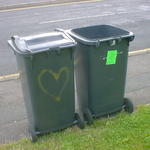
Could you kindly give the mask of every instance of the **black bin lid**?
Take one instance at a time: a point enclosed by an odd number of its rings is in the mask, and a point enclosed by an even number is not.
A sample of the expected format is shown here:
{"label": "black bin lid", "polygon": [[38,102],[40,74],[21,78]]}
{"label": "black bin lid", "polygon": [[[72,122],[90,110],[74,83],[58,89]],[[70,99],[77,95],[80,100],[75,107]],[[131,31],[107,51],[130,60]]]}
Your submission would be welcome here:
{"label": "black bin lid", "polygon": [[76,28],[68,31],[68,33],[72,36],[78,41],[82,43],[90,45],[94,44],[94,45],[98,42],[111,40],[115,39],[131,37],[134,37],[134,34],[131,32],[125,31],[127,30],[120,29],[120,28],[108,25],[98,25],[94,26],[90,26],[81,28]]}

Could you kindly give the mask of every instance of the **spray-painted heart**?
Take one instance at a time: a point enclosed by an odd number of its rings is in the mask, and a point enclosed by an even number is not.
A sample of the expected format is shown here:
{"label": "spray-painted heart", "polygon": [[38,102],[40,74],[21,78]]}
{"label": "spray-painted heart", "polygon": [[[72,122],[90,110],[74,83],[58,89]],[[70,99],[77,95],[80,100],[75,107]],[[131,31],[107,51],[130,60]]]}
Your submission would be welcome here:
{"label": "spray-painted heart", "polygon": [[[67,67],[64,67],[60,68],[58,72],[54,72],[53,70],[49,69],[45,69],[41,70],[40,74],[38,76],[38,83],[41,90],[52,98],[56,101],[58,102],[62,100],[61,98],[62,94],[64,91],[64,90],[66,87],[69,81],[69,68]],[[66,78],[64,79],[64,83],[61,88],[60,91],[59,91],[57,96],[53,94],[49,91],[47,90],[49,89],[45,88],[42,82],[42,77],[46,74],[44,73],[49,73],[56,81],[59,80],[60,77],[63,72],[67,73],[66,74]]]}

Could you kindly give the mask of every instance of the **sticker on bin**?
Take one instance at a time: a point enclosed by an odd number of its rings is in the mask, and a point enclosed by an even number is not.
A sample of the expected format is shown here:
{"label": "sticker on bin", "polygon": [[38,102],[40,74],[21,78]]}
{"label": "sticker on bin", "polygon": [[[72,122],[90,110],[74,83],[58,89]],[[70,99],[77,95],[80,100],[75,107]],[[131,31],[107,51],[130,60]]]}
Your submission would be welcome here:
{"label": "sticker on bin", "polygon": [[111,65],[116,64],[117,54],[117,50],[110,50],[107,52],[106,65]]}

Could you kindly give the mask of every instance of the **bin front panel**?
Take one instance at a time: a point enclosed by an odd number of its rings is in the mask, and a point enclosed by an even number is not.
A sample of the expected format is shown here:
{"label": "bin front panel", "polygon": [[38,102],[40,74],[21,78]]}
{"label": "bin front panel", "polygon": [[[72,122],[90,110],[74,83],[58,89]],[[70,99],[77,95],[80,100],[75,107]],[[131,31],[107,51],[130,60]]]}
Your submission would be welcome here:
{"label": "bin front panel", "polygon": [[113,46],[110,46],[109,42],[102,42],[100,47],[98,48],[94,47],[94,46],[88,50],[89,68],[89,106],[92,113],[97,114],[106,114],[121,109],[123,105],[123,100],[125,84],[126,70],[127,66],[128,46],[128,39],[123,39],[122,41],[117,43]]}
{"label": "bin front panel", "polygon": [[[26,88],[26,89],[30,88],[30,93],[31,97],[30,101],[32,102],[32,113],[34,118],[32,119],[36,130],[41,132],[57,130],[68,126],[72,124],[74,120],[74,82],[73,65],[72,50],[73,49],[69,48],[67,49],[63,49],[60,51],[54,51],[35,54],[30,58],[24,58],[25,64],[27,69],[26,74],[28,77],[28,85],[31,86]],[[29,101],[26,98],[25,101]]]}

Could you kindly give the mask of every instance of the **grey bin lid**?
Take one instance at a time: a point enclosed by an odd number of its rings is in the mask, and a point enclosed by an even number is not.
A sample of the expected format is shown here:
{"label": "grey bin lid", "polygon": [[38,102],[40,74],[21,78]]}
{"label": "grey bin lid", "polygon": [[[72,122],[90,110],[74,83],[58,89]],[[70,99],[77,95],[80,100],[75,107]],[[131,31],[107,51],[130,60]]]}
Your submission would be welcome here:
{"label": "grey bin lid", "polygon": [[15,36],[13,36],[8,42],[12,48],[12,49],[18,53],[25,54],[30,54],[39,53],[45,51],[54,50],[58,50],[63,48],[74,47],[76,44],[76,42],[68,35],[62,32],[56,32],[58,31],[54,32],[53,32],[36,35],[23,37]]}

